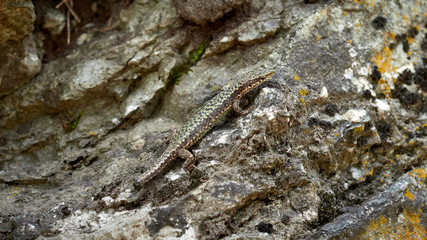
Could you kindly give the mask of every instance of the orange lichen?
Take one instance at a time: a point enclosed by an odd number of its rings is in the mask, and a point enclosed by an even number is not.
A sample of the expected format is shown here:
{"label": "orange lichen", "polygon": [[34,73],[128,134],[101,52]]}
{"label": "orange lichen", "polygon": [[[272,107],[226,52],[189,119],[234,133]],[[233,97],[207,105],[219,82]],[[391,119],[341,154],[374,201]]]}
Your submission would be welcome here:
{"label": "orange lichen", "polygon": [[298,80],[296,81],[300,80],[300,76],[299,78],[295,73],[293,76],[294,80]]}
{"label": "orange lichen", "polygon": [[387,46],[380,52],[376,52],[375,50],[375,54],[374,61],[378,69],[381,73],[390,73],[396,70],[397,68],[398,67],[393,67],[391,63],[392,63],[392,50]]}
{"label": "orange lichen", "polygon": [[[386,32],[385,36],[385,40],[386,46],[380,51],[375,51],[374,49],[374,56],[372,60],[377,67],[379,72],[382,74],[386,73],[390,73],[387,75],[391,75],[398,69],[392,65],[393,59],[392,54],[392,50],[387,46],[389,35],[391,39],[392,38],[395,37],[394,34],[387,34]],[[394,79],[384,79],[384,75],[378,82],[379,85],[383,93],[386,97],[386,98],[390,98],[391,94],[391,90],[390,83]]]}
{"label": "orange lichen", "polygon": [[416,211],[412,212],[407,210],[404,208],[400,216],[395,220],[391,218],[381,215],[375,219],[370,221],[369,226],[366,227],[366,231],[360,236],[360,239],[389,239],[393,240],[402,239],[410,240],[421,239],[427,239],[426,231],[420,220],[420,211]]}
{"label": "orange lichen", "polygon": [[415,199],[414,193],[413,195],[409,190],[409,188],[406,188],[405,194],[404,195],[409,199],[412,201],[416,200]]}
{"label": "orange lichen", "polygon": [[402,15],[404,22],[405,20],[408,24],[409,23],[409,19],[406,15]]}
{"label": "orange lichen", "polygon": [[415,177],[422,178],[427,178],[427,171],[424,169],[421,168],[417,169],[412,170],[411,174],[412,173],[413,173],[417,176]]}

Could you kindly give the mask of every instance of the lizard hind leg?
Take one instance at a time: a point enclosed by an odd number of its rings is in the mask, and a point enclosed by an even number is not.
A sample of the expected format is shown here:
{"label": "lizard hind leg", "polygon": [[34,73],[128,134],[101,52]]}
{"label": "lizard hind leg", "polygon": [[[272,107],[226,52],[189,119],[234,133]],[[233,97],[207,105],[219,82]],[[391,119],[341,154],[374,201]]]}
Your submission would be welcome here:
{"label": "lizard hind leg", "polygon": [[183,170],[190,174],[190,171],[194,170],[192,169],[196,169],[201,172],[202,172],[201,170],[197,168],[194,164],[196,161],[195,157],[191,152],[184,148],[179,148],[181,149],[177,150],[177,155],[182,158],[186,160],[185,161],[182,166]]}

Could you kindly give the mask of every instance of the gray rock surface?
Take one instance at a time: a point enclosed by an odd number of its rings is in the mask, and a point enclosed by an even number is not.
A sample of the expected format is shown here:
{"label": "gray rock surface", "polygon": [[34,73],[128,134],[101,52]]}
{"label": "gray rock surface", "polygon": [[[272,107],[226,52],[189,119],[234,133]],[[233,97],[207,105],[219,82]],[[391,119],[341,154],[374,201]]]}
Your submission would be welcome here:
{"label": "gray rock surface", "polygon": [[[299,1],[234,1],[239,7],[218,5],[218,16],[194,16],[201,26],[181,20],[183,2],[138,0],[111,11],[111,21],[106,29],[97,28],[90,18],[82,18],[82,25],[73,25],[73,43],[57,55],[49,52],[46,39],[50,33],[41,31],[45,20],[35,21],[35,28],[21,35],[23,45],[15,45],[14,51],[34,53],[41,60],[41,52],[53,56],[38,70],[34,67],[31,73],[39,73],[5,91],[0,102],[0,238],[11,239],[333,239],[426,239],[427,120],[426,111],[427,57],[425,15],[427,3],[414,1],[319,1],[309,4]],[[135,178],[153,165],[166,147],[171,131],[182,126],[201,105],[217,93],[232,76],[257,68],[274,69],[277,75],[242,100],[242,107],[255,106],[255,110],[243,117],[231,112],[190,150],[196,155],[198,169],[188,174],[181,169],[182,162],[179,158],[146,185],[135,185]],[[95,7],[75,4],[74,11],[84,16],[99,14]],[[14,76],[16,68],[10,68],[14,61],[0,62],[4,76]],[[55,37],[59,46],[62,34]],[[12,81],[14,77],[7,77],[3,82]],[[26,66],[36,66],[31,60]]]}
{"label": "gray rock surface", "polygon": [[241,6],[247,1],[245,0],[217,0],[209,1],[187,0],[174,0],[175,7],[180,15],[185,19],[194,23],[199,24],[213,23],[214,22],[229,12]]}
{"label": "gray rock surface", "polygon": [[0,14],[1,18],[0,25],[0,45],[8,41],[19,41],[29,34],[34,28],[33,24],[35,19],[34,7],[31,1],[25,0],[16,1],[12,0],[5,0],[0,3]]}
{"label": "gray rock surface", "polygon": [[51,35],[58,35],[64,30],[66,23],[66,17],[62,12],[57,9],[48,9],[47,12],[44,17],[43,28],[47,30],[48,30]]}
{"label": "gray rock surface", "polygon": [[36,48],[36,43],[31,33],[34,29],[35,14],[32,2],[28,0],[21,1],[5,0],[0,3],[0,57],[1,61],[0,70],[0,98],[12,92],[22,86],[34,77],[40,71],[41,65],[41,61]]}

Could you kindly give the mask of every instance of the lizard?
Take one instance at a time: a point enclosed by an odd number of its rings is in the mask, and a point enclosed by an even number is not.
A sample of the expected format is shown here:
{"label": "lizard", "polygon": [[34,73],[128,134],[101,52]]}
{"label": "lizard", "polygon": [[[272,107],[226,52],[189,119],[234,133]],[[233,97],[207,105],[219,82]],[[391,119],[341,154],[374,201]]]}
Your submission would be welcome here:
{"label": "lizard", "polygon": [[240,114],[245,115],[254,109],[254,106],[244,110],[239,106],[240,100],[246,93],[252,90],[275,75],[275,71],[264,70],[260,70],[250,71],[232,78],[227,84],[223,86],[220,92],[214,97],[203,105],[195,114],[180,130],[174,133],[167,148],[153,166],[136,178],[136,184],[142,184],[147,183],[153,178],[172,161],[177,157],[184,158],[185,161],[182,167],[187,173],[194,168],[195,158],[193,154],[187,149],[200,140],[215,124],[219,119],[232,109]]}

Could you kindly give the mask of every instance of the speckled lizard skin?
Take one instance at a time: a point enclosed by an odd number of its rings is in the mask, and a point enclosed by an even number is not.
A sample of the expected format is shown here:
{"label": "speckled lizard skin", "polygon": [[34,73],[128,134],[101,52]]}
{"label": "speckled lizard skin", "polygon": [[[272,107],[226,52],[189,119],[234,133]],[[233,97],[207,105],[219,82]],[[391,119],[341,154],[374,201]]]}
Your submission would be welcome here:
{"label": "speckled lizard skin", "polygon": [[195,159],[192,153],[186,150],[203,137],[215,124],[220,118],[233,108],[237,112],[244,115],[251,111],[252,107],[244,111],[239,107],[239,102],[243,95],[252,90],[270,78],[275,74],[274,71],[262,70],[248,72],[234,78],[222,88],[221,92],[212,99],[203,105],[201,109],[178,131],[174,135],[167,148],[155,164],[149,169],[141,175],[137,177],[136,182],[140,184],[148,182],[154,177],[173,160],[177,157],[186,159],[183,165],[183,169],[189,172],[194,166]]}

